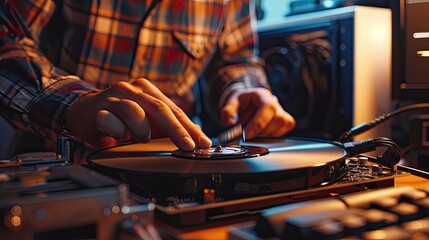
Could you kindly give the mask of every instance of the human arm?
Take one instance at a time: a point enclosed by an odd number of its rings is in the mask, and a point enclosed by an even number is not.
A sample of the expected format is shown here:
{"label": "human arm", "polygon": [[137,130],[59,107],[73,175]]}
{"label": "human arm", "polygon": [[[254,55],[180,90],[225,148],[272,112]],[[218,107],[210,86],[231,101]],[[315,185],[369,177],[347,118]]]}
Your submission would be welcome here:
{"label": "human arm", "polygon": [[[29,29],[25,21],[9,1],[1,1],[0,12],[0,81],[1,115],[16,127],[35,134],[43,136],[55,142],[57,134],[61,132],[63,124],[64,114],[69,105],[86,92],[96,90],[91,86],[86,84],[76,76],[70,75],[53,65],[42,52]],[[34,24],[46,22],[52,16],[55,6],[53,1],[46,1],[45,9],[36,17],[32,15]]]}
{"label": "human arm", "polygon": [[228,7],[227,17],[222,31],[219,38],[218,49],[211,65],[207,70],[208,89],[210,89],[210,105],[214,105],[218,104],[220,112],[219,118],[225,126],[230,126],[239,121],[245,125],[246,137],[252,138],[258,135],[281,136],[290,131],[295,125],[295,119],[283,109],[279,103],[277,98],[271,93],[261,61],[257,56],[257,46],[256,23],[253,7],[251,1],[231,1]]}
{"label": "human arm", "polygon": [[[55,8],[54,1],[40,1],[27,9],[40,7],[41,15],[26,14],[25,22],[8,2],[2,2],[1,18],[0,57],[1,86],[2,114],[17,127],[45,136],[51,140],[55,141],[58,134],[67,133],[95,147],[106,147],[116,144],[122,140],[147,141],[150,136],[168,136],[182,149],[189,150],[195,147],[207,147],[212,143],[199,128],[189,120],[179,108],[162,94],[146,80],[135,80],[128,83],[117,84],[108,89],[102,90],[97,89],[86,83],[76,76],[70,75],[53,65],[40,49],[35,39],[51,16]],[[124,132],[129,133],[128,137],[120,139]],[[28,8],[19,8],[22,12]],[[21,4],[30,2],[22,1]],[[152,123],[148,124],[149,118]]]}

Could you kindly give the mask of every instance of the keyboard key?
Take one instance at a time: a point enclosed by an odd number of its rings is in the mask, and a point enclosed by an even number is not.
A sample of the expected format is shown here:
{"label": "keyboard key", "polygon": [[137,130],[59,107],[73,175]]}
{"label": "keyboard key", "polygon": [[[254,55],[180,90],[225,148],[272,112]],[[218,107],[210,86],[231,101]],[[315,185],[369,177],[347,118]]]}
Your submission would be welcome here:
{"label": "keyboard key", "polygon": [[257,221],[255,231],[257,235],[262,238],[266,238],[278,236],[278,237],[282,235],[284,231],[286,222],[289,216],[292,216],[304,213],[323,211],[330,211],[334,212],[346,209],[346,205],[341,201],[332,197],[327,199],[320,199],[314,200],[298,203],[294,203],[271,208],[263,211]]}
{"label": "keyboard key", "polygon": [[391,197],[396,198],[405,193],[414,190],[412,187],[407,186],[404,186],[400,187],[391,187],[382,189],[370,190],[363,192],[359,192],[350,194],[343,196],[342,197],[343,201],[346,202],[349,207],[353,207],[368,208],[371,202],[377,200]]}
{"label": "keyboard key", "polygon": [[286,226],[284,232],[282,236],[283,239],[310,239],[312,233],[312,229],[322,221],[328,219],[333,219],[331,218],[343,214],[346,209],[342,211],[326,211],[310,212],[302,214],[294,215],[289,217],[286,222]]}
{"label": "keyboard key", "polygon": [[362,233],[362,239],[367,240],[386,240],[390,239],[401,240],[408,240],[412,239],[412,234],[402,229],[398,226],[390,226],[385,228],[370,231]]}
{"label": "keyboard key", "polygon": [[357,235],[368,228],[366,219],[362,216],[359,216],[359,215],[352,212],[347,212],[335,218],[338,221],[344,226],[346,235]]}
{"label": "keyboard key", "polygon": [[367,222],[368,226],[368,229],[377,229],[392,225],[393,224],[397,223],[399,219],[397,215],[377,209],[362,209],[361,212],[362,216],[366,217]]}
{"label": "keyboard key", "polygon": [[389,211],[393,213],[398,215],[401,222],[404,222],[413,220],[423,217],[419,210],[418,206],[409,203],[403,202],[404,203],[399,203],[399,204],[395,206],[390,208]]}
{"label": "keyboard key", "polygon": [[394,206],[398,204],[399,200],[398,198],[390,197],[386,198],[382,198],[374,201],[370,203],[370,208],[380,209],[383,210],[387,210]]}
{"label": "keyboard key", "polygon": [[429,240],[429,187],[422,190],[406,187],[380,189],[337,196],[333,198],[321,199],[275,207],[263,212],[257,222],[254,230],[258,239],[322,239],[326,240],[337,239],[386,239]]}
{"label": "keyboard key", "polygon": [[412,203],[419,200],[424,199],[427,197],[427,193],[423,191],[416,190],[412,190],[412,191],[407,192],[401,195],[400,200],[398,201],[404,202],[408,202]]}
{"label": "keyboard key", "polygon": [[429,217],[425,217],[427,218],[424,218],[408,222],[406,222],[401,225],[403,229],[409,232],[414,233],[423,233],[429,236]]}
{"label": "keyboard key", "polygon": [[421,210],[422,215],[427,216],[429,216],[429,198],[425,198],[427,199],[422,199],[416,202],[416,205],[419,206],[420,212]]}
{"label": "keyboard key", "polygon": [[331,219],[325,219],[315,225],[309,237],[309,239],[322,239],[324,240],[337,239],[345,236],[345,230],[344,225],[337,221],[335,221]]}

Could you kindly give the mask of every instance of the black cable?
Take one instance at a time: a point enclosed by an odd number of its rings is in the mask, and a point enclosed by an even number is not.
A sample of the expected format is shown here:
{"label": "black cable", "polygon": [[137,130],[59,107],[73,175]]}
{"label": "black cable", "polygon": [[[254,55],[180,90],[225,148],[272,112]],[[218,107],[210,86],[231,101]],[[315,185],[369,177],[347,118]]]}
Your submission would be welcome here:
{"label": "black cable", "polygon": [[392,117],[401,113],[421,108],[429,108],[429,103],[420,103],[416,104],[413,104],[401,107],[389,113],[385,113],[370,121],[357,126],[352,128],[346,132],[341,135],[338,141],[340,142],[344,142],[349,140],[353,137],[357,135],[367,131],[384,122],[388,120]]}
{"label": "black cable", "polygon": [[347,142],[343,144],[344,147],[348,153],[350,158],[351,157],[364,153],[376,150],[379,147],[385,147],[387,148],[385,152],[379,156],[370,158],[375,162],[381,165],[391,168],[395,165],[398,164],[402,156],[401,150],[399,146],[392,140],[388,138],[384,137],[379,137],[381,138],[369,139],[364,140],[357,142]]}

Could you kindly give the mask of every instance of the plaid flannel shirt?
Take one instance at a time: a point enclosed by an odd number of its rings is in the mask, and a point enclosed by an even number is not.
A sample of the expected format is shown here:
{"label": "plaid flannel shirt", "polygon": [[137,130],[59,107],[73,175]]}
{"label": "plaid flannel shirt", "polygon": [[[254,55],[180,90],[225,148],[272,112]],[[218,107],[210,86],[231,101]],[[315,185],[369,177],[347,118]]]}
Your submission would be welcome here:
{"label": "plaid flannel shirt", "polygon": [[16,127],[41,135],[53,140],[60,134],[66,110],[78,97],[85,93],[110,86],[118,82],[143,77],[148,79],[186,111],[194,101],[191,90],[194,83],[205,71],[210,102],[222,105],[230,90],[239,87],[260,86],[269,87],[260,61],[256,55],[256,24],[251,0],[119,0],[115,1],[111,0],[3,0],[0,4],[0,113]]}

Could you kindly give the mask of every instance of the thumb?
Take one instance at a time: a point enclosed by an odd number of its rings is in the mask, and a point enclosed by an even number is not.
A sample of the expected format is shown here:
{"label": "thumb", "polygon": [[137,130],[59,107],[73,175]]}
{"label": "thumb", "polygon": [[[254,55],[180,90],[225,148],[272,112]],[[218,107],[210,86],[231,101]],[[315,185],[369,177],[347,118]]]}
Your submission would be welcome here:
{"label": "thumb", "polygon": [[228,127],[233,125],[237,123],[238,121],[238,116],[239,102],[236,96],[231,96],[228,100],[224,105],[222,109],[221,108],[220,116],[222,124],[223,124]]}
{"label": "thumb", "polygon": [[130,138],[130,134],[125,125],[116,115],[106,110],[101,110],[96,113],[96,114],[94,122],[97,129],[99,131],[103,134],[114,138],[118,140],[124,141],[129,139]]}

